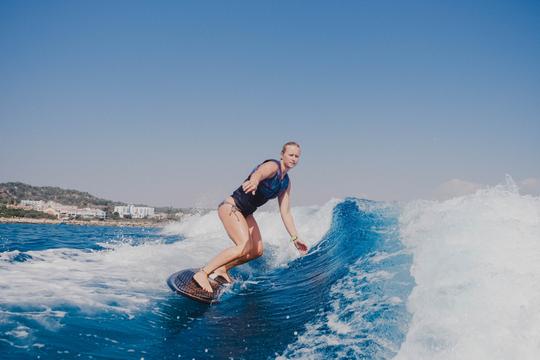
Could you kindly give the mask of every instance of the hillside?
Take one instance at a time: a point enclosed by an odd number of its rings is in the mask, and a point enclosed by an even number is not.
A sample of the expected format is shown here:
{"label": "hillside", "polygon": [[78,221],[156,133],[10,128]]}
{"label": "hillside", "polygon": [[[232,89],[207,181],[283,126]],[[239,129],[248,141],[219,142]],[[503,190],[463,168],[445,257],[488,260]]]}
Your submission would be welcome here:
{"label": "hillside", "polygon": [[99,198],[88,193],[75,190],[47,186],[43,187],[34,186],[18,182],[10,182],[6,183],[0,183],[0,203],[8,204],[9,203],[17,203],[22,200],[34,200],[53,201],[67,205],[74,205],[80,207],[92,207],[109,208],[118,205],[125,205],[123,203]]}
{"label": "hillside", "polygon": [[[99,198],[88,193],[76,190],[45,186],[44,187],[34,186],[19,182],[9,182],[5,183],[0,183],[0,205],[5,204],[13,204],[18,203],[22,200],[33,200],[54,201],[66,205],[73,205],[80,208],[87,207],[95,207],[100,208],[110,213],[115,205],[126,205],[126,203]],[[201,213],[207,212],[207,209],[182,208],[166,207],[155,207],[156,213],[164,213],[172,217],[179,212],[186,214]],[[135,204],[137,206],[147,206],[149,205]]]}

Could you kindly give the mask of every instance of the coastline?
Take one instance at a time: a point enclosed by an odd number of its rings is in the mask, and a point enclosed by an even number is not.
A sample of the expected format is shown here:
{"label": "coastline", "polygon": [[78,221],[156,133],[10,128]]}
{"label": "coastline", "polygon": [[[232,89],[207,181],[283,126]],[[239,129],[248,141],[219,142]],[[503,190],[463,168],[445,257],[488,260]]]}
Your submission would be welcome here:
{"label": "coastline", "polygon": [[18,218],[0,217],[0,224],[6,223],[13,224],[64,224],[84,226],[105,226],[128,227],[137,227],[160,228],[170,223],[170,221],[162,222],[154,222],[142,220],[129,221],[123,220],[68,220],[50,219]]}

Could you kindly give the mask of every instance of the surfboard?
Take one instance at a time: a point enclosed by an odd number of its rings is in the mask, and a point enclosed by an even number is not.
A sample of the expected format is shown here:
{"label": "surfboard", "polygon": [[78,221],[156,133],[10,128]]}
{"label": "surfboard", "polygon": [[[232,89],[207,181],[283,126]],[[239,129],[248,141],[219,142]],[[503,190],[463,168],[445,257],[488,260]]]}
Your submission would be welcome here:
{"label": "surfboard", "polygon": [[193,300],[207,304],[217,303],[220,294],[223,288],[222,284],[210,278],[208,279],[213,290],[213,293],[209,293],[202,289],[193,279],[194,274],[197,272],[197,269],[185,269],[180,271],[176,272],[169,276],[167,283],[170,288],[177,293]]}

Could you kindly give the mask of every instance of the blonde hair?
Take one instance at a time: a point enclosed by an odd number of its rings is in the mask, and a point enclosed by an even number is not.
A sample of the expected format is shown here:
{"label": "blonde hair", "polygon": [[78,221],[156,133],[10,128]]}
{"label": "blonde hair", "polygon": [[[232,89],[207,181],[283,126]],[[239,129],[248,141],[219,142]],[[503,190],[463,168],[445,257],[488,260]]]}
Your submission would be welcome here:
{"label": "blonde hair", "polygon": [[297,142],[291,141],[288,142],[283,145],[281,153],[284,154],[286,150],[287,146],[295,146],[299,148],[300,150],[300,146]]}

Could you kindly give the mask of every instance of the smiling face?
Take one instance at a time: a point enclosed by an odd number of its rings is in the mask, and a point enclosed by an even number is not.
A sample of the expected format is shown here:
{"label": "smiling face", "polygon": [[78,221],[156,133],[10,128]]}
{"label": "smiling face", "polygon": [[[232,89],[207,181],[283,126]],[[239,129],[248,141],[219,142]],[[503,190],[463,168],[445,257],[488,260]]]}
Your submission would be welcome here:
{"label": "smiling face", "polygon": [[290,169],[294,167],[298,163],[301,153],[300,147],[296,145],[286,145],[283,151],[282,150],[281,158],[283,163],[286,168],[286,169]]}

